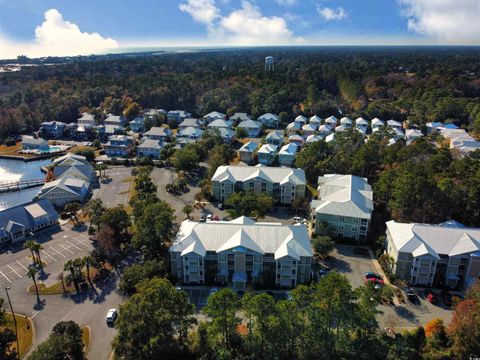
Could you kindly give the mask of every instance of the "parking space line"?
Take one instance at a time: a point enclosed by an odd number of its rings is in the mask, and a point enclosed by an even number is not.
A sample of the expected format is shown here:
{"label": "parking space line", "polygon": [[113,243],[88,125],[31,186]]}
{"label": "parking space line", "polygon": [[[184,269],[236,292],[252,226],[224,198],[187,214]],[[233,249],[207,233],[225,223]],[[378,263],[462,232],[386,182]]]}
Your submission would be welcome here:
{"label": "parking space line", "polygon": [[86,239],[86,240],[90,240],[88,237],[80,233],[77,234],[77,235],[82,237]]}
{"label": "parking space line", "polygon": [[49,248],[54,251],[58,254],[64,258],[66,258],[66,256],[61,253],[54,248],[52,247]]}
{"label": "parking space line", "polygon": [[74,239],[76,242],[77,243],[84,246],[89,250],[92,248],[91,244],[86,243],[86,241],[81,239],[78,239],[74,237],[71,239]]}
{"label": "parking space line", "polygon": [[14,269],[9,265],[7,263],[7,265],[12,271],[13,272],[20,278],[22,278],[22,276]]}
{"label": "parking space line", "polygon": [[42,250],[45,255],[46,255],[54,261],[57,262],[57,260],[44,250]]}
{"label": "parking space line", "polygon": [[84,250],[79,247],[73,244],[67,240],[64,241],[69,244],[79,250]]}
{"label": "parking space line", "polygon": [[59,243],[58,245],[65,249],[67,251],[71,253],[72,254],[73,254],[75,253],[61,244]]}
{"label": "parking space line", "polygon": [[13,283],[12,282],[1,270],[0,273],[3,277],[5,277],[9,283]]}
{"label": "parking space line", "polygon": [[22,263],[17,260],[16,261],[25,271],[29,271],[28,270]]}

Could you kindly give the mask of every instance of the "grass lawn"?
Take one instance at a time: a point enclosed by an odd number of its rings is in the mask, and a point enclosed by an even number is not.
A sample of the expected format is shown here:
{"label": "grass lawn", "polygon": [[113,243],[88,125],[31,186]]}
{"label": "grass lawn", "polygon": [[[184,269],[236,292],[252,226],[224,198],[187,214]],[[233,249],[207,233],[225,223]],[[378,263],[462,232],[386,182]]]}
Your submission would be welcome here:
{"label": "grass lawn", "polygon": [[81,328],[82,332],[82,340],[84,347],[84,351],[87,355],[90,348],[91,336],[91,332],[89,327],[85,326]]}
{"label": "grass lawn", "polygon": [[[73,282],[68,283],[65,279],[62,285],[62,281],[59,281],[50,286],[46,286],[42,284],[37,283],[38,289],[40,295],[56,295],[65,293],[71,293],[76,292]],[[98,272],[98,269],[90,268],[90,278],[93,279]],[[28,288],[28,292],[35,295],[36,291],[33,282],[32,285]],[[86,277],[86,272],[84,269],[84,274]]]}
{"label": "grass lawn", "polygon": [[17,141],[15,145],[9,146],[3,145],[5,144],[0,145],[0,155],[7,155],[11,156],[12,155],[16,156],[29,157],[33,157],[36,155],[30,154],[19,154],[16,152],[22,149],[22,145],[21,141]]}
{"label": "grass lawn", "polygon": [[[22,315],[17,314],[16,317],[18,333],[20,352],[20,356],[22,359],[31,347],[33,342],[33,333],[31,320],[26,317]],[[11,313],[6,313],[6,317],[8,321],[7,327],[14,331],[15,331],[14,323],[13,321],[13,317]],[[12,343],[12,348],[16,348],[16,342]]]}

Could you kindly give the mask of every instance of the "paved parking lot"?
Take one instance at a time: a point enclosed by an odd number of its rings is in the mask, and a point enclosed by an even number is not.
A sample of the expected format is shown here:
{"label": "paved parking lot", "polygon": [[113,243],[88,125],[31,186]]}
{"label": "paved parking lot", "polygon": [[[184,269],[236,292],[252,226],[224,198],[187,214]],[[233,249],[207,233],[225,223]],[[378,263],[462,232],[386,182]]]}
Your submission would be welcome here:
{"label": "paved parking lot", "polygon": [[109,183],[104,183],[100,182],[99,188],[93,190],[93,199],[98,198],[102,200],[103,204],[107,207],[114,207],[120,205],[127,205],[132,184],[131,177],[131,167],[118,166],[114,166],[108,168],[105,172],[106,176],[110,178]]}
{"label": "paved parking lot", "polygon": [[[53,263],[59,263],[63,264],[66,260],[87,255],[93,248],[91,241],[87,237],[85,232],[76,231],[67,226],[60,229],[48,229],[34,236],[35,240],[43,245],[43,250],[40,251],[40,257],[47,265]],[[26,277],[27,268],[32,264],[31,256],[29,250],[23,250],[23,243],[10,246],[4,253],[0,254],[0,286],[9,286],[18,280]],[[44,283],[55,282],[55,278],[50,277]]]}
{"label": "paved parking lot", "polygon": [[324,263],[332,269],[344,274],[351,283],[353,288],[361,287],[364,283],[364,273],[367,272],[378,272],[377,271],[372,261],[367,253],[359,251],[361,248],[354,246],[337,244],[334,251],[330,254],[330,259]]}

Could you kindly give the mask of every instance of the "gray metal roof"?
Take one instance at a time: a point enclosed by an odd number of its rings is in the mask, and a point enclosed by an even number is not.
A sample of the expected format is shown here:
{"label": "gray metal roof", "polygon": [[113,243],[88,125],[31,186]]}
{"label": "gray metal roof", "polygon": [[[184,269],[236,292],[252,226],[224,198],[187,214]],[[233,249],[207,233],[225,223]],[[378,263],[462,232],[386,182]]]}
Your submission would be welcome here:
{"label": "gray metal roof", "polygon": [[235,166],[225,165],[217,168],[217,170],[212,178],[212,181],[223,181],[230,178],[233,181],[244,181],[256,178],[261,178],[274,183],[284,184],[285,183],[291,183],[295,185],[306,185],[305,170],[282,167],[254,166]]}
{"label": "gray metal roof", "polygon": [[260,254],[274,254],[275,260],[288,256],[298,260],[302,257],[309,257],[313,256],[312,248],[306,227],[302,225],[284,225],[277,223],[257,223],[250,219],[239,218],[231,221],[214,221],[203,223],[199,223],[188,220],[183,221],[169,252],[179,252],[183,255],[194,253],[205,257],[206,251],[221,252],[228,251],[239,247],[253,251]]}

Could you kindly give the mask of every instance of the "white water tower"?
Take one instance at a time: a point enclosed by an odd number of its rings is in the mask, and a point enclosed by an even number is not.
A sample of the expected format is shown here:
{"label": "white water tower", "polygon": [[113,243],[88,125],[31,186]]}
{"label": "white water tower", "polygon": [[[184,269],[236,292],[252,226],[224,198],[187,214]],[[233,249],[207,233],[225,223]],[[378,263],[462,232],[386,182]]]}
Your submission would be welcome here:
{"label": "white water tower", "polygon": [[274,71],[274,60],[273,56],[267,56],[265,59],[265,70],[272,71]]}

